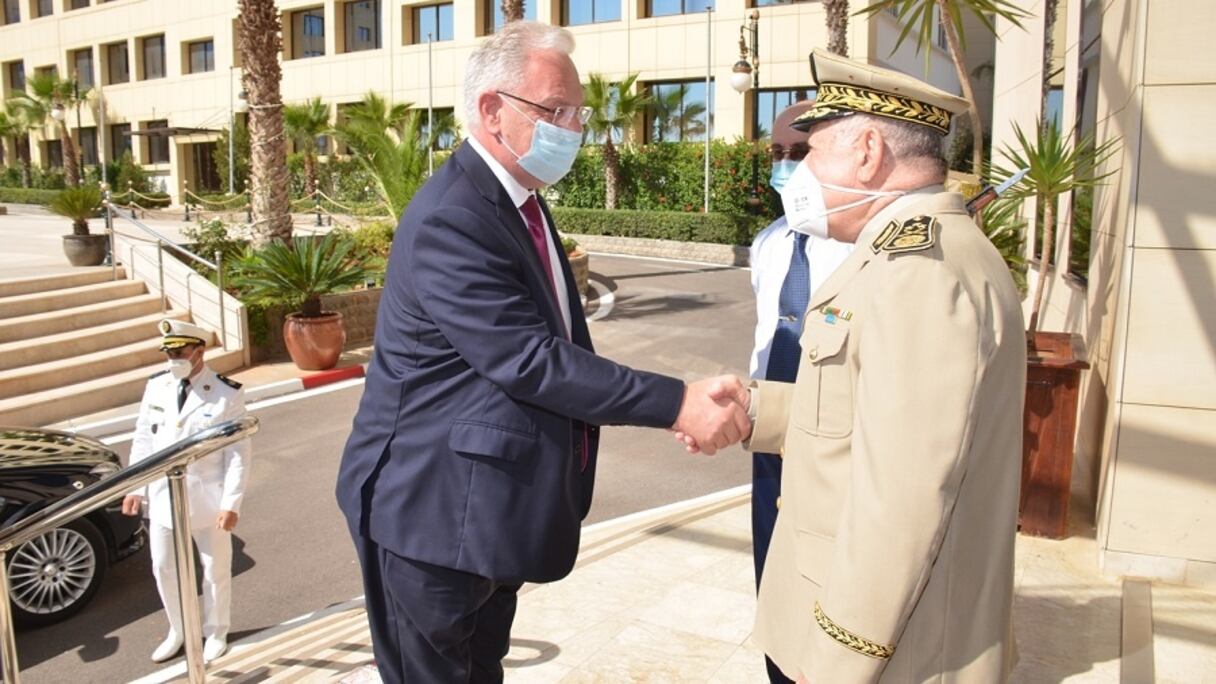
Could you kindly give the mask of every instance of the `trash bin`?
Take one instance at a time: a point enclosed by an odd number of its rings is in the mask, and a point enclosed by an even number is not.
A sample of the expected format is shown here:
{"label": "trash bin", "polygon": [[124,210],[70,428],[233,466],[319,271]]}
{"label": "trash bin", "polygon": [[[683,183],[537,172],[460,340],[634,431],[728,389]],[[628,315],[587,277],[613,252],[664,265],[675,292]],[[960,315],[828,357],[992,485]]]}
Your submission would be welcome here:
{"label": "trash bin", "polygon": [[1027,381],[1024,411],[1024,439],[1019,514],[1019,528],[1024,534],[1059,539],[1066,536],[1076,422],[1081,371],[1091,367],[1085,358],[1084,340],[1080,335],[1069,333],[1035,332],[1034,348],[1028,352]]}

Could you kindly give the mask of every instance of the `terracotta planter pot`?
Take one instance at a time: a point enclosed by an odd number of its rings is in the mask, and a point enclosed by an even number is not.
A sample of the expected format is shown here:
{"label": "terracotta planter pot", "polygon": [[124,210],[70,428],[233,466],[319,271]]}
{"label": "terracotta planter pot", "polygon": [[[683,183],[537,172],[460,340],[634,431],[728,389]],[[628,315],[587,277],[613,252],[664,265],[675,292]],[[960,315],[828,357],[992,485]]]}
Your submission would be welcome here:
{"label": "terracotta planter pot", "polygon": [[108,239],[106,235],[73,235],[63,235],[63,248],[65,255],[73,266],[97,266],[103,262],[107,253]]}
{"label": "terracotta planter pot", "polygon": [[587,290],[589,277],[589,254],[581,248],[577,248],[572,252],[568,253],[568,258],[575,281],[577,291],[581,294],[585,294]]}
{"label": "terracotta planter pot", "polygon": [[332,368],[336,365],[345,345],[346,335],[342,314],[337,312],[325,312],[322,316],[307,318],[298,313],[288,314],[283,325],[283,336],[285,345],[294,364],[302,370],[324,370]]}

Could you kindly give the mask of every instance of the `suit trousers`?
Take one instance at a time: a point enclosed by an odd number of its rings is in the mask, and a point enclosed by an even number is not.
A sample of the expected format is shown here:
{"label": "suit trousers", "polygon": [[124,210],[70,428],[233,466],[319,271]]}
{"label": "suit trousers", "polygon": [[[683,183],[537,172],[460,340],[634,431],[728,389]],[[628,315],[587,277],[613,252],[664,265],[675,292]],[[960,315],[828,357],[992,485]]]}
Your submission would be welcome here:
{"label": "suit trousers", "polygon": [[[203,637],[227,637],[230,626],[231,580],[232,572],[232,533],[217,529],[213,526],[193,528],[192,535],[201,559],[203,573],[202,592]],[[179,635],[184,635],[179,597],[177,592],[178,582],[172,529],[155,523],[149,523],[149,543],[154,577],[172,629]]]}
{"label": "suit trousers", "polygon": [[[766,557],[778,512],[777,502],[781,487],[782,459],[777,453],[753,453],[752,525],[755,578],[758,588],[762,576]],[[771,684],[786,684],[792,681],[782,673],[770,659],[766,657],[766,667]]]}
{"label": "suit trousers", "polygon": [[409,684],[423,682],[439,684],[485,684],[503,682],[504,673],[501,662],[509,650],[510,631],[514,618],[520,584],[503,584],[484,577],[399,556],[381,547],[368,537],[353,534],[363,573],[366,605],[375,659],[381,680],[387,684]]}

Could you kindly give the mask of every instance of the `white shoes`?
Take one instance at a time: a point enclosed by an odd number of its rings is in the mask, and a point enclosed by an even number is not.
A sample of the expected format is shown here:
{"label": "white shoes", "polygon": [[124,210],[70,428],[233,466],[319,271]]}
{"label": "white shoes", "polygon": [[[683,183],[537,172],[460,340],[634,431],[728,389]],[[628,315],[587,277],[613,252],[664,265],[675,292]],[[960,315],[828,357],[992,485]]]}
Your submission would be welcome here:
{"label": "white shoes", "polygon": [[206,638],[204,645],[203,654],[204,663],[210,663],[225,654],[228,648],[228,644],[225,637],[213,637]]}
{"label": "white shoes", "polygon": [[151,657],[152,661],[158,663],[164,662],[176,656],[183,646],[183,640],[182,636],[171,630],[166,638],[154,651]]}

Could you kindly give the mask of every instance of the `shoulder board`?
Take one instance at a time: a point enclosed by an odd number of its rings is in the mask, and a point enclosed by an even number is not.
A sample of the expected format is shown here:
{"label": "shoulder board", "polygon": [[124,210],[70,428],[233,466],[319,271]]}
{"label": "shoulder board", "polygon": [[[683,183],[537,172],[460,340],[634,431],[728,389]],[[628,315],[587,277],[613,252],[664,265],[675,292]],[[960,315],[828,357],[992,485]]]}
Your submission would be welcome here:
{"label": "shoulder board", "polygon": [[221,374],[217,374],[217,378],[223,383],[234,389],[240,389],[242,386],[242,384],[231,379]]}
{"label": "shoulder board", "polygon": [[919,215],[906,220],[901,223],[893,221],[886,226],[876,239],[872,242],[871,247],[874,252],[898,253],[920,251],[932,248],[936,243],[937,236],[940,226],[934,217],[927,215]]}
{"label": "shoulder board", "polygon": [[163,369],[155,373],[150,376],[149,379],[153,379],[166,374],[170,371],[167,369]]}

